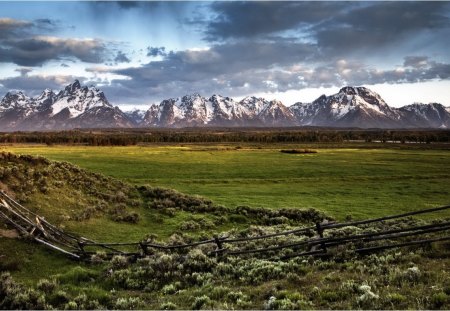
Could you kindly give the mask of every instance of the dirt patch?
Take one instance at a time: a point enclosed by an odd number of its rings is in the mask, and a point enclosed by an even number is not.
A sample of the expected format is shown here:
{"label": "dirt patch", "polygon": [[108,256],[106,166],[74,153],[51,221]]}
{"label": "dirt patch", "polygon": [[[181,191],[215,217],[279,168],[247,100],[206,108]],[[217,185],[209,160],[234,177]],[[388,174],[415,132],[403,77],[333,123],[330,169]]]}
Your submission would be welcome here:
{"label": "dirt patch", "polygon": [[10,230],[0,229],[0,237],[11,238],[17,238],[19,237],[19,233],[14,229]]}
{"label": "dirt patch", "polygon": [[7,195],[14,199],[15,199],[14,193],[11,191],[7,185],[0,181],[0,190],[4,191]]}

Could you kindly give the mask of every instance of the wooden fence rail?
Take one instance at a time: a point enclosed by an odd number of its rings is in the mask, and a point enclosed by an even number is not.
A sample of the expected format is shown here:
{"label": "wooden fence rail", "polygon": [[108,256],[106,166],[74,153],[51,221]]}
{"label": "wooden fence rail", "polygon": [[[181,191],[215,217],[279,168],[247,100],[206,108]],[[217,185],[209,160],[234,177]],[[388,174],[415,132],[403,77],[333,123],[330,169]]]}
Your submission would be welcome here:
{"label": "wooden fence rail", "polygon": [[[89,260],[96,250],[103,249],[109,257],[116,255],[133,256],[138,257],[150,254],[150,249],[156,249],[166,251],[173,251],[192,248],[198,246],[208,244],[216,245],[216,249],[208,253],[213,256],[238,255],[271,253],[285,249],[292,249],[293,253],[282,256],[277,259],[286,259],[294,257],[315,255],[319,256],[328,255],[328,248],[351,243],[355,243],[359,245],[376,241],[390,241],[402,238],[416,236],[422,236],[422,240],[399,242],[401,243],[359,247],[354,250],[358,253],[365,253],[398,247],[423,244],[449,240],[450,221],[446,220],[425,225],[367,233],[353,234],[340,237],[326,236],[329,230],[347,227],[357,227],[370,224],[381,223],[387,220],[399,219],[416,215],[435,212],[450,209],[450,205],[365,220],[340,223],[333,222],[321,223],[306,227],[269,234],[247,237],[214,236],[210,239],[177,245],[160,244],[146,241],[132,242],[101,243],[64,231],[47,221],[42,217],[18,203],[4,192],[0,190],[0,219],[18,230],[22,235],[30,237],[35,241],[77,260]],[[246,249],[245,246],[254,241],[261,240],[266,240],[289,235],[303,236],[304,240],[295,242],[276,244],[275,240],[269,246]],[[239,244],[242,248],[234,249],[228,249],[226,245]],[[120,248],[125,247],[136,247],[137,251],[132,252]],[[318,237],[310,238],[306,237],[310,232],[315,232]],[[446,236],[426,236],[438,232],[446,234]],[[298,253],[299,248],[305,248]]]}

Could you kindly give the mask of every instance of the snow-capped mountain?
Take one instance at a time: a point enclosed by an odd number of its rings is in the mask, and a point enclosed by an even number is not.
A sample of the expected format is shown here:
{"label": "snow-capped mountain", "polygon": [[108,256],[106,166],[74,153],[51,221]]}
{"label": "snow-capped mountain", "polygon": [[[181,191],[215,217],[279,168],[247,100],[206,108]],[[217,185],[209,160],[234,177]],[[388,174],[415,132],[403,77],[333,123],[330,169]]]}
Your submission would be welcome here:
{"label": "snow-capped mountain", "polygon": [[401,122],[402,116],[396,109],[389,107],[383,99],[376,93],[364,87],[344,87],[336,94],[329,96],[322,95],[312,103],[297,103],[289,108],[297,118],[298,123],[306,125],[319,126],[352,127],[377,128],[390,128],[401,127]]}
{"label": "snow-capped mountain", "polygon": [[152,105],[147,112],[141,125],[153,127],[157,126],[164,127],[208,126],[286,126],[295,124],[295,119],[289,109],[280,102],[276,101],[268,101],[261,98],[250,97],[246,98],[239,103],[230,98],[218,95],[214,95],[207,99],[198,94],[194,94],[180,98],[163,100],[160,104]]}
{"label": "snow-capped mountain", "polygon": [[75,79],[75,82],[66,86],[65,89],[55,94],[52,90],[46,89],[37,98],[32,98],[28,97],[21,92],[13,94],[8,92],[0,103],[0,130],[42,130],[65,129],[84,127],[131,127],[135,125],[120,109],[111,105],[107,100],[103,92],[93,86],[89,87],[82,87],[79,81]]}
{"label": "snow-capped mountain", "polygon": [[402,107],[398,110],[402,113],[403,117],[408,124],[405,124],[409,127],[422,127],[445,128],[450,128],[450,113],[449,109],[440,104],[436,103],[425,104],[419,103],[414,103],[414,104]]}
{"label": "snow-capped mountain", "polygon": [[391,107],[376,93],[364,87],[344,87],[336,94],[330,96],[322,95],[311,103],[297,103],[289,107],[276,100],[269,101],[263,98],[247,97],[238,102],[228,97],[217,95],[206,98],[196,94],[164,100],[160,103],[151,105],[147,111],[136,110],[125,113],[110,104],[103,92],[96,88],[83,86],[77,80],[57,93],[47,89],[35,98],[31,98],[20,92],[8,92],[0,102],[0,131],[27,130],[46,130],[80,128],[141,127],[188,127],[223,126],[227,127],[246,126],[263,126],[272,127],[295,126],[354,127],[363,128],[450,128],[450,108],[437,103],[427,104],[414,104],[398,108]]}
{"label": "snow-capped mountain", "polygon": [[35,102],[30,98],[21,92],[8,92],[0,102],[0,123],[1,127],[8,128],[14,128],[21,122],[36,111],[37,108]]}
{"label": "snow-capped mountain", "polygon": [[146,112],[146,110],[134,109],[133,110],[124,112],[127,117],[134,123],[136,124],[140,124],[143,120],[145,116]]}
{"label": "snow-capped mountain", "polygon": [[112,107],[106,99],[104,93],[94,87],[81,87],[80,83],[77,79],[73,84],[67,85],[64,90],[59,92],[55,97],[54,103],[52,105],[52,115],[55,115],[67,109],[71,119],[77,117],[83,113],[95,107]]}

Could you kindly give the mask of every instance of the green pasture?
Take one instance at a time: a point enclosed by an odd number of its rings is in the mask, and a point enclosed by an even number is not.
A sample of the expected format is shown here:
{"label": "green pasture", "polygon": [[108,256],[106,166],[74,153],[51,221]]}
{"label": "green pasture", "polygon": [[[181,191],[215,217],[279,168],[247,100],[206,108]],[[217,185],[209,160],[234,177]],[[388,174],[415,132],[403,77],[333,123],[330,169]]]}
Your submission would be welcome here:
{"label": "green pasture", "polygon": [[[139,185],[144,184],[172,188],[185,193],[209,198],[218,204],[232,207],[242,205],[276,208],[284,207],[317,208],[339,219],[349,216],[357,219],[391,214],[443,205],[450,203],[450,152],[445,150],[396,149],[318,148],[316,154],[286,154],[279,151],[287,146],[265,145],[261,147],[236,145],[205,145],[163,146],[159,145],[114,147],[66,146],[38,146],[14,145],[1,147],[2,150],[22,154],[40,155],[53,160],[70,162],[84,168]],[[291,145],[286,148],[303,148],[299,145]]]}

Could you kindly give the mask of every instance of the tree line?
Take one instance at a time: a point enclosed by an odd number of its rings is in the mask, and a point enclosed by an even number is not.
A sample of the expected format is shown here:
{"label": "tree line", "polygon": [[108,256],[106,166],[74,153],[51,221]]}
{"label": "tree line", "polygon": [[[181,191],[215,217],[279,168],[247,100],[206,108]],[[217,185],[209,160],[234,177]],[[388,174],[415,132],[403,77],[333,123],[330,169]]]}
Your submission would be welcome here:
{"label": "tree line", "polygon": [[0,143],[4,144],[15,143],[31,143],[52,145],[57,144],[103,146],[121,146],[151,143],[320,143],[367,142],[423,143],[450,143],[450,130],[376,130],[332,129],[300,129],[296,128],[280,129],[276,128],[268,129],[237,128],[233,129],[209,129],[187,128],[185,129],[130,129],[80,130],[74,130],[43,132],[22,132],[0,133]]}

